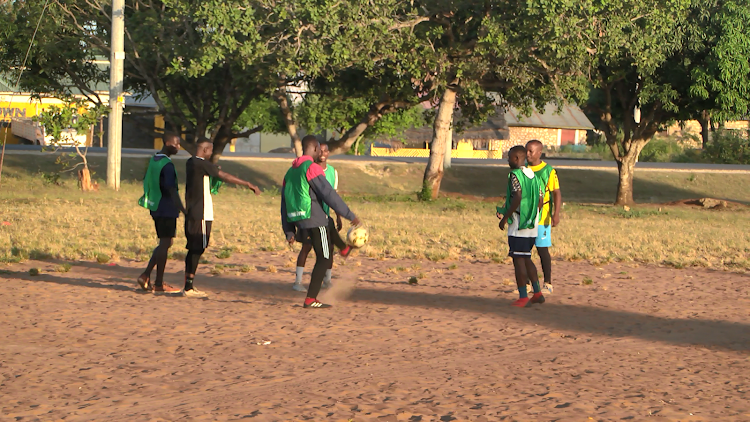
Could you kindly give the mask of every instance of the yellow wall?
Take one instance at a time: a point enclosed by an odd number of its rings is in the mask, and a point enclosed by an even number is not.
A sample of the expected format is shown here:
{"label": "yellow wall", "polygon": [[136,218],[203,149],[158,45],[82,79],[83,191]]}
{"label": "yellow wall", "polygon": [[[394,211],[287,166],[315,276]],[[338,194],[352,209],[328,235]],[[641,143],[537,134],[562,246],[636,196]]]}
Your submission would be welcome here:
{"label": "yellow wall", "polygon": [[[371,150],[371,156],[384,157],[429,157],[430,149],[404,148],[396,149],[372,147]],[[452,158],[475,158],[479,159],[498,158],[502,158],[502,151],[472,150],[463,149],[461,150],[452,150],[451,155]]]}
{"label": "yellow wall", "polygon": [[20,144],[21,140],[14,135],[12,134],[11,129],[10,127],[0,127],[0,143],[2,143],[4,139],[8,144]]}

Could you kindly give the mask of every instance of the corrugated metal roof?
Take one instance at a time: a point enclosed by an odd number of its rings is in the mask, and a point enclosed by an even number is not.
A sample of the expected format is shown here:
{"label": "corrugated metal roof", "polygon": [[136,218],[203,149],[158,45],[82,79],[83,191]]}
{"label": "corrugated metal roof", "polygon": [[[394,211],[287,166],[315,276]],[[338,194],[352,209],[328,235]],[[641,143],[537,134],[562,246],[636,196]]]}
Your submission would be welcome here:
{"label": "corrugated metal roof", "polygon": [[565,105],[560,113],[557,113],[557,106],[550,103],[545,106],[545,110],[541,113],[534,108],[532,112],[531,116],[522,116],[518,110],[512,107],[505,113],[505,119],[509,127],[535,127],[546,128],[591,130],[595,128],[579,107],[572,105]]}

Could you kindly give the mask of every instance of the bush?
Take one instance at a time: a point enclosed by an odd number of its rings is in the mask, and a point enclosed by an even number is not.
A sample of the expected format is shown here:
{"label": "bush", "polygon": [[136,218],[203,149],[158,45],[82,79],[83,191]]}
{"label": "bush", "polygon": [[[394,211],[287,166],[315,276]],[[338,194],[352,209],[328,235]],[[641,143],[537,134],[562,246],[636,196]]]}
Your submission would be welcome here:
{"label": "bush", "polygon": [[743,135],[734,131],[726,130],[721,130],[714,133],[712,141],[708,143],[702,154],[704,159],[713,163],[728,164],[750,164],[750,139]]}
{"label": "bush", "polygon": [[639,161],[648,162],[672,162],[684,153],[685,149],[680,143],[665,139],[654,139],[646,144],[639,157]]}

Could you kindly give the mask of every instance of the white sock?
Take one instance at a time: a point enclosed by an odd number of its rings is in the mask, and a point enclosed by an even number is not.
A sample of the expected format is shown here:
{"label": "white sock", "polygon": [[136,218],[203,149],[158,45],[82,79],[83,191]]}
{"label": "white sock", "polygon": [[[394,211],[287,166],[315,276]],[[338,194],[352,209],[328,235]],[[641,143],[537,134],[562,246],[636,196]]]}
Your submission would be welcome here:
{"label": "white sock", "polygon": [[295,284],[301,284],[304,271],[304,267],[298,267],[300,266],[296,267],[296,275]]}
{"label": "white sock", "polygon": [[324,281],[326,283],[330,283],[331,281],[332,271],[331,269],[327,269],[325,274]]}

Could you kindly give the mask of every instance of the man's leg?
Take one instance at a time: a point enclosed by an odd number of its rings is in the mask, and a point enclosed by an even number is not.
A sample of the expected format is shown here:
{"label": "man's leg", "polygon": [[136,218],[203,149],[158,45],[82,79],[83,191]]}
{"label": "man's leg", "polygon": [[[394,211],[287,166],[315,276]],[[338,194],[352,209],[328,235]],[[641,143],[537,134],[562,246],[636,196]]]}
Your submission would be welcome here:
{"label": "man's leg", "polygon": [[293,285],[293,289],[297,291],[307,291],[302,284],[302,280],[304,272],[304,267],[309,253],[312,248],[312,244],[305,240],[302,244],[302,249],[301,249],[297,259],[296,276],[295,281]]}
{"label": "man's leg", "polygon": [[545,285],[547,284],[551,284],[551,256],[548,247],[537,247],[537,251],[540,258],[544,277],[544,281]]}
{"label": "man's leg", "polygon": [[316,255],[316,262],[312,274],[307,296],[305,300],[305,307],[310,308],[317,308],[330,307],[330,305],[325,305],[316,300],[319,293],[326,271],[329,267],[332,256],[332,249],[330,233],[327,227],[322,227],[314,228],[310,230],[310,234],[313,249]]}
{"label": "man's leg", "polygon": [[187,241],[187,246],[188,252],[185,259],[185,283],[183,291],[185,296],[192,297],[208,297],[205,293],[194,288],[193,284],[198,265],[201,257],[208,245],[210,239],[211,223],[213,222],[208,221],[186,220],[185,225],[185,230]]}
{"label": "man's leg", "polygon": [[552,286],[551,267],[551,257],[549,249],[552,245],[551,240],[551,226],[540,225],[538,229],[539,233],[535,241],[535,245],[539,256],[540,256],[541,264],[544,276],[544,282],[545,290],[551,293],[553,288]]}
{"label": "man's leg", "polygon": [[336,224],[333,218],[329,217],[328,220],[328,229],[331,235],[333,245],[341,251],[347,248],[348,246],[339,233],[336,229]]}
{"label": "man's leg", "polygon": [[[341,237],[339,233],[336,229],[336,225],[332,217],[328,217],[328,231],[331,236],[331,251],[333,255],[333,245],[341,251],[344,251],[348,246]],[[325,275],[323,284],[323,288],[332,288],[332,275],[333,259],[331,259],[330,263]]]}
{"label": "man's leg", "polygon": [[[519,299],[513,303],[513,306],[524,307],[530,303],[544,303],[544,298],[540,292],[537,270],[531,258],[531,251],[534,246],[535,238],[513,237],[509,236],[508,241],[510,249],[509,255],[513,260],[516,281],[519,294]],[[530,279],[534,292],[533,297],[529,300],[526,285]]]}
{"label": "man's leg", "polygon": [[520,299],[528,298],[528,294],[527,292],[526,285],[528,277],[527,272],[526,261],[525,263],[526,258],[518,256],[512,256],[516,281]]}
{"label": "man's leg", "polygon": [[189,290],[193,289],[193,282],[201,257],[205,250],[203,249],[189,249],[185,259],[185,269],[186,279],[185,290]]}
{"label": "man's leg", "polygon": [[161,238],[159,246],[156,248],[152,257],[156,262],[156,279],[154,285],[155,287],[159,286],[163,286],[163,279],[165,268],[168,258],[168,252],[171,247],[173,243],[173,239],[171,238]]}
{"label": "man's leg", "polygon": [[[159,245],[154,249],[144,272],[139,276],[138,281],[141,286],[144,290],[150,290],[159,287],[155,290],[163,291],[163,275],[168,257],[168,252],[172,244],[172,240],[176,235],[176,219],[163,217],[154,217],[156,232],[159,239]],[[150,285],[150,276],[155,266],[157,269],[157,276],[154,284]]]}

